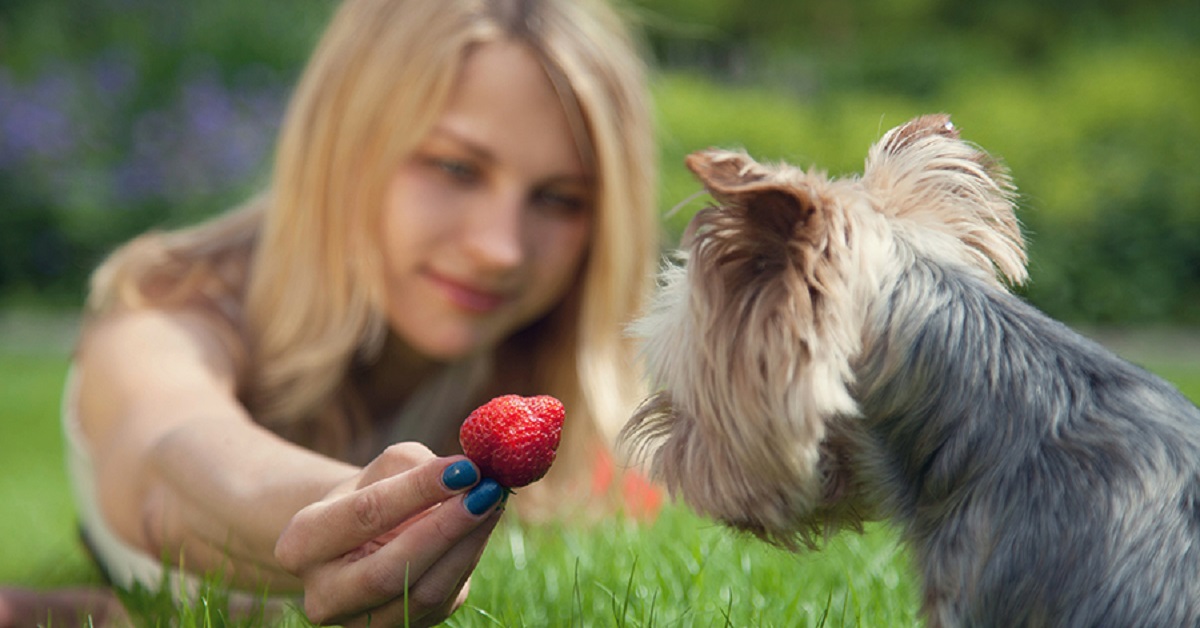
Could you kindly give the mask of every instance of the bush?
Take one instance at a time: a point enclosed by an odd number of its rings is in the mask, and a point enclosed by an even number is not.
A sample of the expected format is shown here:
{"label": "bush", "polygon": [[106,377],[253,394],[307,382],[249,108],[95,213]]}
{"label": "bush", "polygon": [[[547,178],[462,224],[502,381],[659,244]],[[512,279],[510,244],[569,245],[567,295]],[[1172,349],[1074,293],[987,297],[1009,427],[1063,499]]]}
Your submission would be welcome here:
{"label": "bush", "polygon": [[31,295],[35,298],[78,302],[89,271],[112,246],[148,228],[185,224],[219,210],[244,197],[265,175],[286,96],[329,5],[313,0],[245,4],[229,0],[199,4],[143,0],[125,0],[119,3],[47,2],[14,4],[0,12],[0,145],[0,227],[5,245],[0,255],[0,296]]}
{"label": "bush", "polygon": [[[638,0],[663,72],[656,80],[663,166],[662,206],[665,212],[698,191],[681,163],[686,152],[711,145],[745,147],[758,157],[820,166],[836,174],[859,171],[867,146],[889,127],[919,113],[949,111],[965,135],[1009,163],[1022,194],[1022,215],[1032,239],[1030,299],[1059,318],[1105,323],[1200,323],[1200,150],[1200,93],[1195,4],[1158,0],[1133,7],[1005,0],[988,4],[866,1],[862,3],[704,0]],[[325,0],[171,2],[163,0],[10,0],[0,6],[0,246],[0,299],[29,298],[78,304],[89,269],[114,245],[147,228],[189,223],[242,199],[263,182],[286,96],[333,5]],[[695,206],[688,206],[667,220],[676,234]]]}
{"label": "bush", "polygon": [[[949,111],[964,135],[1007,163],[1020,190],[1021,215],[1030,241],[1031,281],[1024,293],[1053,316],[1077,322],[1200,325],[1200,180],[1193,174],[1200,169],[1200,85],[1181,78],[1200,75],[1200,58],[1176,40],[1147,37],[1141,40],[1072,48],[1042,67],[990,71],[949,80],[936,96],[918,95],[866,88],[797,92],[793,89],[746,86],[673,73],[663,77],[657,93],[663,130],[664,208],[686,200],[699,189],[681,164],[686,152],[711,145],[745,147],[759,159],[786,160],[802,167],[816,165],[834,174],[859,173],[868,145],[891,127],[919,113]],[[667,226],[677,235],[695,206],[672,215]]]}

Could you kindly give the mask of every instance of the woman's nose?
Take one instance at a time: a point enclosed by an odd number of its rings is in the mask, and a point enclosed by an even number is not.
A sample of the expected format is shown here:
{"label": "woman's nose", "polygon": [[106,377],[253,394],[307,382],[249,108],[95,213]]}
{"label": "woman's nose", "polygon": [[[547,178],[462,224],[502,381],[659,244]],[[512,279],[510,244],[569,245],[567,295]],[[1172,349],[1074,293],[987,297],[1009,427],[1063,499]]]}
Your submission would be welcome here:
{"label": "woman's nose", "polygon": [[523,222],[525,201],[524,195],[513,192],[482,197],[471,209],[464,234],[466,251],[481,270],[494,271],[506,271],[518,266],[525,260]]}

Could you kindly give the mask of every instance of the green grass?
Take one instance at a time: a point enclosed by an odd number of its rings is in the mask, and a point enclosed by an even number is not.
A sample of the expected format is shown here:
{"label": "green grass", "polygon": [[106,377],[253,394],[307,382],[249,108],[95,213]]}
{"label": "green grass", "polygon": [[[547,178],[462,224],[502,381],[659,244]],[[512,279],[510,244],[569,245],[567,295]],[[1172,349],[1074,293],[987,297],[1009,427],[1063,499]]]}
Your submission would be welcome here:
{"label": "green grass", "polygon": [[68,490],[59,426],[58,401],[66,371],[66,359],[56,355],[12,354],[0,353],[0,503],[4,513],[0,520],[0,583],[29,582],[49,585],[96,580],[96,574],[75,544],[76,532],[73,506]]}
{"label": "green grass", "polygon": [[[454,626],[610,625],[615,626],[917,626],[917,590],[908,559],[893,530],[883,525],[869,526],[865,535],[839,534],[822,552],[792,555],[730,532],[673,505],[651,523],[616,521],[593,527],[522,527],[507,521],[497,530],[473,578],[469,601],[446,625]],[[67,365],[64,356],[0,351],[0,500],[5,509],[0,525],[0,584],[56,586],[99,581],[75,539],[75,522],[64,469],[58,421],[58,400]],[[145,594],[129,598],[136,612],[153,626],[263,625],[259,617],[240,622],[229,620],[222,593],[217,587],[198,602],[182,606]],[[1193,399],[1200,399],[1200,364],[1167,363],[1159,366],[1149,359],[1148,366],[1174,382]],[[308,626],[294,611],[271,624]]]}
{"label": "green grass", "polygon": [[511,523],[499,528],[475,576],[468,605],[448,622],[455,626],[557,626],[580,625],[647,626],[777,625],[782,626],[915,625],[916,594],[907,559],[889,528],[873,526],[866,535],[847,534],[835,538],[824,552],[796,556],[733,534],[678,507],[670,507],[651,524],[616,522],[594,529],[568,528],[525,528]]}

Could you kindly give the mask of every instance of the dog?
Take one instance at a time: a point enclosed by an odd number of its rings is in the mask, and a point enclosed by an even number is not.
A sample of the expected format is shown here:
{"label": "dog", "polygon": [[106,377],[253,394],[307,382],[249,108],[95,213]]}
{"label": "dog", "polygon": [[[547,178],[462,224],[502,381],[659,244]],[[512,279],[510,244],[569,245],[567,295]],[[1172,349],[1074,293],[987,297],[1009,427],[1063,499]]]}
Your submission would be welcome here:
{"label": "dog", "polygon": [[715,202],[692,217],[675,258],[666,263],[648,310],[630,329],[639,340],[653,389],[622,430],[621,441],[669,491],[701,514],[790,550],[813,548],[834,532],[884,517],[896,523],[922,580],[921,613],[928,626],[1200,626],[1200,410],[1172,386],[1049,317],[1011,291],[1027,280],[1024,234],[1015,212],[1017,193],[1005,165],[962,137],[947,115],[919,117],[889,131],[870,148],[862,176],[831,178],[819,170],[757,163],[745,151],[710,149],[690,154],[685,162]]}

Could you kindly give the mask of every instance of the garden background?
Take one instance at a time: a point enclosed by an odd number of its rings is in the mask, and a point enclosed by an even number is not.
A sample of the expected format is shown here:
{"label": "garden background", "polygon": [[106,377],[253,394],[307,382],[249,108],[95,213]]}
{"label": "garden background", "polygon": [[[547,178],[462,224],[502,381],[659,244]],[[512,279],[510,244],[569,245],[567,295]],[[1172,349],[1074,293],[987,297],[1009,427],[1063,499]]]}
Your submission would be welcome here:
{"label": "garden background", "polygon": [[[1200,17],[1200,4],[1190,0],[995,0],[985,3],[927,0],[629,0],[628,8],[645,26],[660,125],[664,212],[698,190],[681,164],[686,152],[711,145],[745,147],[757,157],[819,166],[835,174],[858,172],[869,144],[890,127],[922,112],[951,112],[963,135],[1007,162],[1021,191],[1021,216],[1030,237],[1032,282],[1022,291],[1032,302],[1178,383],[1194,399],[1200,399]],[[95,578],[74,543],[57,430],[57,399],[87,273],[114,245],[145,229],[187,224],[234,204],[262,185],[286,97],[335,0],[0,0],[0,583],[62,584]],[[795,558],[734,539],[681,511],[671,510],[650,528],[620,527],[605,532],[505,530],[481,565],[475,616],[508,624],[575,623],[787,623],[801,613],[813,623],[873,623],[871,617],[910,622],[915,600],[890,530],[879,528],[863,538],[839,539],[829,556]],[[509,599],[483,578],[490,570],[545,597]],[[678,233],[695,203],[666,222],[672,238]],[[781,585],[797,569],[808,584],[800,593]],[[556,609],[559,615],[525,614],[534,605]]]}

